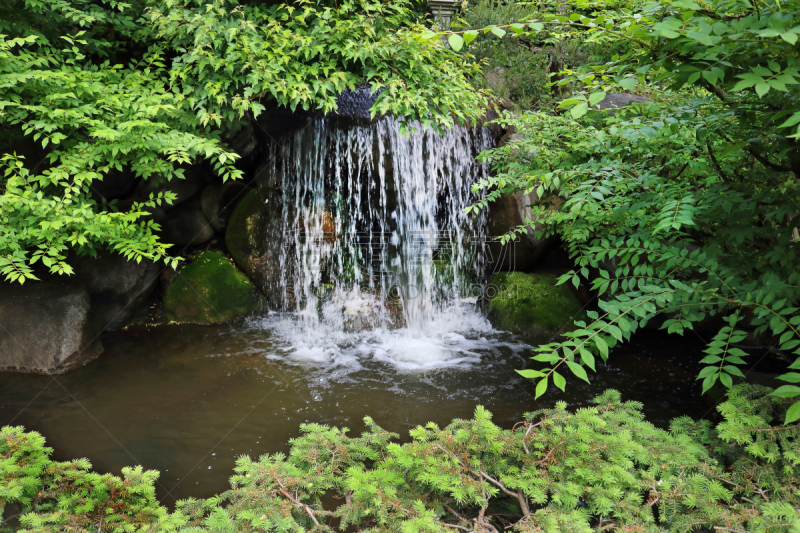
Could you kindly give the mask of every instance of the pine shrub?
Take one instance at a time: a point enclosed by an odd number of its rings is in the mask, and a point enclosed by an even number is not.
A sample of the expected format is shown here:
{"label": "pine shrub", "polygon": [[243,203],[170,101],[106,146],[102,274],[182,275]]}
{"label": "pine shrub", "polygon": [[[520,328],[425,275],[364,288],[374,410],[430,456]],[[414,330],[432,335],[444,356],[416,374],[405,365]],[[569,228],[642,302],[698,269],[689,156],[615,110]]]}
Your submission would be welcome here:
{"label": "pine shrub", "polygon": [[714,428],[708,421],[697,422],[685,417],[674,420],[668,431],[645,421],[639,402],[622,402],[620,393],[610,390],[595,399],[595,406],[569,411],[565,403],[531,413],[510,430],[495,426],[487,410],[478,406],[472,420],[455,420],[443,429],[432,423],[413,430],[405,444],[367,418],[367,431],[359,437],[349,437],[345,429],[307,423],[300,438],[292,440],[289,454],[264,455],[258,459],[239,457],[229,490],[210,499],[180,501],[173,513],[157,503],[154,485],[158,472],[124,468],[122,477],[92,473],[88,461],[54,462],[40,434],[11,426],[0,430],[0,510],[10,504],[22,510],[19,518],[23,531],[162,532],[319,531],[381,531],[403,533],[458,530],[498,533],[507,529],[524,532],[655,531],[800,531],[800,481],[799,424],[779,426],[791,401],[768,395],[770,388],[736,385],[718,408],[724,420]]}

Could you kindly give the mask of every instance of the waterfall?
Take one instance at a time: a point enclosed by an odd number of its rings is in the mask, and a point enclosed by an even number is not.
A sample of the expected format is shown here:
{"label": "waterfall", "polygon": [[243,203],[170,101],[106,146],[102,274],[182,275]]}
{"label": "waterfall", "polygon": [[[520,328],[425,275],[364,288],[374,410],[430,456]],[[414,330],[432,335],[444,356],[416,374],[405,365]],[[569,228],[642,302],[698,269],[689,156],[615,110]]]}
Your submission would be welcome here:
{"label": "waterfall", "polygon": [[281,332],[292,337],[292,343],[316,352],[329,350],[332,343],[353,343],[380,332],[409,340],[428,339],[449,334],[441,324],[455,313],[463,323],[464,313],[481,322],[471,297],[481,282],[485,238],[485,216],[468,214],[464,210],[476,200],[470,185],[488,174],[488,166],[475,162],[478,153],[494,145],[487,129],[455,126],[443,134],[408,123],[406,132],[392,116],[370,121],[333,116],[308,119],[306,126],[271,143],[261,173],[273,199],[265,208],[273,212],[272,238],[280,240],[280,273],[274,285],[286,313],[293,317],[289,327],[284,320]]}

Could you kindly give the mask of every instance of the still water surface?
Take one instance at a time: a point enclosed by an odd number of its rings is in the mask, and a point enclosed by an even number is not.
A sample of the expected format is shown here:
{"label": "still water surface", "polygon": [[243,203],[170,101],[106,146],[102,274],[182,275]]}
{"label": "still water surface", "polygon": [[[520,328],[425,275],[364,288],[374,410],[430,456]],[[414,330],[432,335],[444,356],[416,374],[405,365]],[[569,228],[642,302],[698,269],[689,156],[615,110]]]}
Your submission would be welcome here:
{"label": "still water surface", "polygon": [[453,364],[431,367],[395,364],[372,353],[359,357],[359,346],[335,357],[339,363],[318,357],[301,358],[287,350],[276,329],[254,321],[224,326],[173,325],[146,328],[138,327],[104,336],[105,354],[88,366],[58,377],[0,374],[0,425],[21,425],[44,434],[57,459],[88,457],[97,471],[119,473],[122,466],[138,464],[161,471],[157,492],[165,503],[190,496],[206,497],[226,489],[236,456],[288,451],[287,441],[298,435],[301,423],[311,422],[350,427],[353,434],[363,430],[362,417],[371,416],[380,426],[406,437],[410,428],[431,421],[445,426],[452,418],[469,418],[479,403],[494,413],[494,421],[505,428],[520,420],[523,413],[552,406],[558,400],[566,400],[571,408],[587,405],[593,397],[610,387],[622,391],[624,398],[643,402],[647,417],[662,427],[674,416],[713,417],[711,398],[701,396],[695,379],[702,342],[692,335],[683,338],[644,331],[631,343],[614,349],[608,366],[599,366],[590,384],[569,378],[566,393],[553,389],[535,402],[531,382],[520,377],[513,370],[530,366],[534,339],[524,339],[505,333],[482,331],[454,342],[470,342],[464,356]]}

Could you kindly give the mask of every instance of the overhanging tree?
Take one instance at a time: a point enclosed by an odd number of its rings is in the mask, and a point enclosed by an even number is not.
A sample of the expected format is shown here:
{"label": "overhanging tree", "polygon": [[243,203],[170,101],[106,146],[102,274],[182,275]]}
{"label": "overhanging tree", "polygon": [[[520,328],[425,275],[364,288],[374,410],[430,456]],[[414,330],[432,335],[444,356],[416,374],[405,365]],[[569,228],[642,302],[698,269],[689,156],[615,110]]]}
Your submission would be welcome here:
{"label": "overhanging tree", "polygon": [[0,129],[7,139],[20,132],[46,150],[41,161],[27,161],[6,146],[0,160],[0,272],[9,281],[35,280],[34,265],[40,261],[50,272],[69,275],[68,252],[95,254],[96,249],[107,246],[133,260],[177,261],[157,236],[158,224],[143,218],[154,205],[173,200],[171,193],[158,194],[124,212],[92,200],[90,183],[102,179],[111,170],[127,167],[144,179],[181,179],[181,164],[208,160],[222,180],[241,177],[235,163],[239,156],[222,143],[220,127],[263,111],[268,100],[293,108],[335,110],[337,94],[360,83],[383,90],[372,111],[393,114],[428,125],[448,125],[455,120],[472,121],[478,117],[485,97],[471,89],[468,79],[474,67],[436,42],[423,43],[413,37],[419,15],[408,0],[343,1],[332,7],[308,1],[265,8],[225,0],[180,2],[160,0],[130,4],[107,0],[16,0],[0,22]]}
{"label": "overhanging tree", "polygon": [[[578,2],[578,13],[546,16],[482,30],[502,36],[507,31],[535,42],[541,31],[569,30],[586,42],[624,43],[627,52],[605,64],[562,73],[558,86],[572,94],[560,104],[564,114],[532,113],[508,119],[526,139],[487,153],[498,174],[475,186],[491,190],[478,209],[502,194],[523,190],[539,196],[531,218],[517,232],[544,222],[543,236],[560,233],[578,268],[561,279],[578,284],[581,277],[590,279],[600,298],[600,313],[590,313],[590,323],[578,322],[566,340],[543,346],[535,358],[546,367],[522,372],[537,381],[537,396],[545,392],[550,380],[563,389],[565,369],[585,380],[597,354],[606,359],[611,348],[654,319],[663,320],[662,327],[675,334],[711,319],[721,320],[702,361],[708,365],[700,372],[704,392],[718,381],[728,387],[747,370],[747,352],[736,346],[750,334],[759,335],[789,358],[789,370],[800,370],[800,341],[798,237],[797,233],[800,106],[798,101],[800,2],[734,0],[703,2],[663,0],[630,12],[599,13],[594,5]],[[597,111],[595,106],[611,91],[634,91],[649,95],[652,102],[612,113]],[[780,377],[789,383],[773,393],[785,397],[800,396],[800,372],[789,372]],[[480,36],[480,30],[446,32],[456,49]],[[788,410],[786,422],[800,419],[799,401]],[[564,200],[559,209],[547,209],[554,195]],[[423,41],[439,34],[429,33],[419,36]]]}

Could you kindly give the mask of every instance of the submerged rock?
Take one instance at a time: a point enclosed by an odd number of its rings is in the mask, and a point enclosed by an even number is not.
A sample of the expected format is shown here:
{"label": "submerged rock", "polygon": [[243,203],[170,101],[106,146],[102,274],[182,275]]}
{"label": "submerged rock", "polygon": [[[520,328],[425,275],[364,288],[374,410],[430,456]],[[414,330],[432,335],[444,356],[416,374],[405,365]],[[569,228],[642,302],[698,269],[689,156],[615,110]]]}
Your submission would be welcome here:
{"label": "submerged rock", "polygon": [[166,287],[164,297],[164,312],[168,319],[184,323],[207,324],[223,323],[253,313],[261,308],[261,298],[256,288],[244,274],[226,257],[219,251],[207,251],[199,254],[188,264],[181,269],[179,273]]}
{"label": "submerged rock", "polygon": [[97,330],[90,319],[91,298],[83,288],[37,282],[29,283],[22,286],[3,287],[0,293],[0,369],[36,373],[57,373],[84,363],[98,356],[103,350]]}
{"label": "submerged rock", "polygon": [[573,321],[585,318],[583,306],[567,285],[556,286],[558,275],[550,273],[527,274],[515,272],[510,274],[502,273],[495,275],[487,291],[487,296],[492,297],[489,304],[489,319],[496,328],[525,334],[555,334],[574,329]]}

